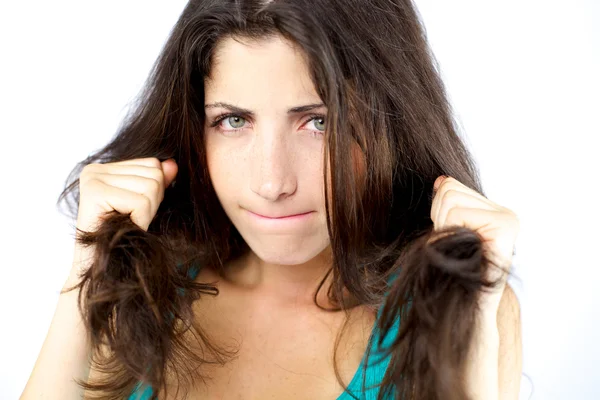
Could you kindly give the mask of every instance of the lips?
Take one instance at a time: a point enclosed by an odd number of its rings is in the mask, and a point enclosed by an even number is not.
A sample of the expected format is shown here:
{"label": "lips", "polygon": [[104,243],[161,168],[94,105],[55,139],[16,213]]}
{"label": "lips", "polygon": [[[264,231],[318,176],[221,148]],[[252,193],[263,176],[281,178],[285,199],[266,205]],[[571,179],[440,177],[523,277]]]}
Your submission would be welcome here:
{"label": "lips", "polygon": [[302,216],[308,214],[313,211],[299,213],[283,215],[275,215],[273,216],[247,210],[250,212],[254,214],[259,217],[271,219],[282,219]]}

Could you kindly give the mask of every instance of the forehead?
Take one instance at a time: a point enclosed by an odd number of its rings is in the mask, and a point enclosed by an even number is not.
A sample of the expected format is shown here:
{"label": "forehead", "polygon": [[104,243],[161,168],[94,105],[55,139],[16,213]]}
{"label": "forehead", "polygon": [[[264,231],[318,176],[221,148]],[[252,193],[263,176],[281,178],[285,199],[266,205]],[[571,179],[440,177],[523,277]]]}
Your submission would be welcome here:
{"label": "forehead", "polygon": [[247,105],[261,103],[272,106],[276,103],[282,107],[304,101],[320,101],[311,79],[306,58],[302,50],[296,45],[280,36],[275,36],[257,41],[244,38],[227,37],[220,40],[214,50],[210,74],[205,80],[205,95],[207,99],[218,101],[232,101]]}

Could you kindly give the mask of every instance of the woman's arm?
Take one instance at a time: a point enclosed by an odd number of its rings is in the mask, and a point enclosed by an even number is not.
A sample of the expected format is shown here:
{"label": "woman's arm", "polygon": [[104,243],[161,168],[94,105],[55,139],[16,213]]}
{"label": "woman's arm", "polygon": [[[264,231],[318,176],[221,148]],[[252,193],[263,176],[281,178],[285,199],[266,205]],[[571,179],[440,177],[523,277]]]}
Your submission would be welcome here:
{"label": "woman's arm", "polygon": [[509,285],[506,285],[499,307],[497,315],[497,321],[499,336],[500,338],[498,371],[499,397],[500,400],[509,400],[518,399],[522,372],[522,353],[521,330],[521,320],[519,302],[514,292]]}
{"label": "woman's arm", "polygon": [[511,288],[506,284],[507,272],[511,270],[516,240],[520,228],[519,219],[513,211],[497,204],[453,178],[446,176],[439,176],[434,183],[434,196],[431,209],[431,216],[436,232],[451,226],[462,226],[476,231],[482,242],[482,249],[489,264],[486,270],[485,281],[498,283],[492,289],[480,292],[479,307],[474,335],[468,355],[464,378],[467,391],[473,400],[512,400],[518,397],[521,369],[520,315],[518,302]]}
{"label": "woman's arm", "polygon": [[511,400],[518,399],[522,366],[521,327],[519,305],[513,290],[506,284],[496,313],[491,312],[484,309],[480,315],[478,328],[473,339],[472,346],[468,360],[465,379],[468,391],[471,395],[473,400]]}

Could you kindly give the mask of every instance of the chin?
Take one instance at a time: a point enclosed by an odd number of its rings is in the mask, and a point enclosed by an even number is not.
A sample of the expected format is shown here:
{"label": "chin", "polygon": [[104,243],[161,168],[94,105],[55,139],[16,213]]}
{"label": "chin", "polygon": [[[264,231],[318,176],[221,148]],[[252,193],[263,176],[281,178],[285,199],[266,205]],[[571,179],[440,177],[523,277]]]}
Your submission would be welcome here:
{"label": "chin", "polygon": [[329,245],[329,240],[316,240],[316,238],[301,239],[280,241],[278,240],[270,240],[266,243],[256,239],[248,241],[244,238],[253,252],[263,261],[270,264],[285,265],[297,265],[307,263],[322,253]]}

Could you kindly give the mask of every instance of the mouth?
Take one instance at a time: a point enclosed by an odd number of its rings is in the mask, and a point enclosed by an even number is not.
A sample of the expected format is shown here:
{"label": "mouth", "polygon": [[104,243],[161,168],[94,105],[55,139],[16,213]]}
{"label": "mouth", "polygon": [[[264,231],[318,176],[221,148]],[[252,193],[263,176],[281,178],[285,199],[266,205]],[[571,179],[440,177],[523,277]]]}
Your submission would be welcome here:
{"label": "mouth", "polygon": [[249,213],[258,218],[269,220],[285,220],[300,219],[312,213],[313,211],[306,212],[297,214],[293,214],[277,216],[270,216],[257,213],[247,210]]}
{"label": "mouth", "polygon": [[245,209],[248,221],[257,230],[265,233],[278,234],[290,234],[294,232],[303,232],[313,224],[314,215],[316,215],[315,211],[312,211],[295,214],[279,215],[264,215]]}

